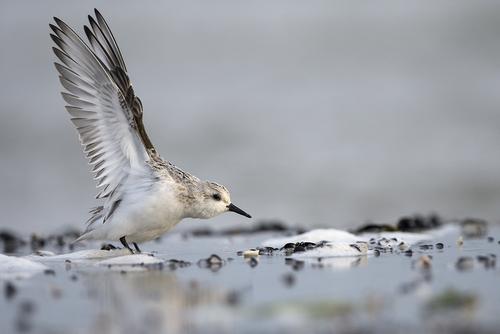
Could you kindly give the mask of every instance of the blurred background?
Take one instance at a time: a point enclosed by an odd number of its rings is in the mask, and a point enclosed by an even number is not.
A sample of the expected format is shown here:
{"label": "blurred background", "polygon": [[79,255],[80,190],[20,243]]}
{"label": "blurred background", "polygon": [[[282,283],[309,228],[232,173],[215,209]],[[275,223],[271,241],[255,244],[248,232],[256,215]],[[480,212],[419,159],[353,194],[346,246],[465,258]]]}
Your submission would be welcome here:
{"label": "blurred background", "polygon": [[[154,2],[110,1],[2,1],[0,11],[1,76],[0,103],[0,227],[25,232],[49,232],[68,226],[82,228],[96,191],[75,131],[66,114],[55,69],[48,24],[57,15],[81,33],[94,7],[98,7],[107,19],[121,47],[131,77],[145,108],[145,121],[149,134],[162,156],[199,177],[224,184],[231,190],[233,202],[259,219],[278,219],[306,226],[354,227],[367,221],[390,222],[405,214],[436,212],[448,218],[474,216],[496,221],[500,216],[500,1],[421,1],[417,2],[365,1],[344,3],[327,0],[323,1],[170,1]],[[210,221],[184,222],[179,229],[201,226],[218,228],[249,223],[237,215],[224,215]]]}

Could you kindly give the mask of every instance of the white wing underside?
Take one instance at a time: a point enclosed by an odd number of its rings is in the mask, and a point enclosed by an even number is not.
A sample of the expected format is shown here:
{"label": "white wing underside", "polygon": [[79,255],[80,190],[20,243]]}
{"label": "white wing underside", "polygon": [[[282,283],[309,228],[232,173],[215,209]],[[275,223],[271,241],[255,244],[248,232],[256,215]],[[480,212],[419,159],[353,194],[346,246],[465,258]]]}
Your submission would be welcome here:
{"label": "white wing underside", "polygon": [[154,177],[152,170],[147,164],[148,153],[138,132],[132,103],[138,101],[141,114],[143,109],[139,101],[134,95],[130,85],[129,89],[131,93],[126,91],[128,79],[124,62],[114,39],[102,16],[96,11],[97,21],[89,17],[92,31],[85,26],[90,43],[90,47],[70,28],[59,19],[55,19],[57,26],[50,25],[55,34],[51,35],[58,48],[53,49],[60,62],[55,64],[60,76],[60,81],[66,91],[62,95],[67,104],[66,108],[71,116],[71,120],[77,128],[82,146],[92,168],[99,192],[97,198],[105,199],[103,206],[95,209],[90,221],[92,223],[102,218],[103,222],[110,217],[127,191],[137,190],[151,184]]}

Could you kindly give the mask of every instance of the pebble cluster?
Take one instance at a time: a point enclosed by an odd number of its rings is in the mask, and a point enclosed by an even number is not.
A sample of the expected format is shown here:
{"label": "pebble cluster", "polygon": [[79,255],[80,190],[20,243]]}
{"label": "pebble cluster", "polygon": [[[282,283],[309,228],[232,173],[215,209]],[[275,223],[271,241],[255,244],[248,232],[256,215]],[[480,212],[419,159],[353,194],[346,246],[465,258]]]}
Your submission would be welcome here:
{"label": "pebble cluster", "polygon": [[191,262],[180,260],[175,259],[171,259],[166,262],[166,263],[169,269],[171,270],[175,270],[179,268],[185,268],[191,266]]}
{"label": "pebble cluster", "polygon": [[73,251],[74,247],[72,242],[80,235],[80,231],[74,230],[71,229],[59,234],[51,234],[45,237],[35,234],[31,234],[29,238],[24,238],[8,230],[4,230],[0,231],[0,243],[3,247],[2,253],[7,254],[14,254],[22,252],[29,247],[32,253],[45,248],[51,248],[60,252],[67,250]]}
{"label": "pebble cluster", "polygon": [[434,214],[428,215],[421,215],[405,216],[401,218],[394,224],[379,224],[373,223],[365,224],[352,232],[356,234],[367,233],[395,232],[395,231],[408,232],[420,232],[425,230],[434,229],[442,225],[443,221],[438,215]]}
{"label": "pebble cluster", "polygon": [[474,269],[476,262],[481,265],[484,269],[494,269],[496,266],[496,254],[488,254],[486,255],[479,255],[475,258],[471,256],[465,256],[458,258],[455,264],[455,268],[459,271],[469,271]]}

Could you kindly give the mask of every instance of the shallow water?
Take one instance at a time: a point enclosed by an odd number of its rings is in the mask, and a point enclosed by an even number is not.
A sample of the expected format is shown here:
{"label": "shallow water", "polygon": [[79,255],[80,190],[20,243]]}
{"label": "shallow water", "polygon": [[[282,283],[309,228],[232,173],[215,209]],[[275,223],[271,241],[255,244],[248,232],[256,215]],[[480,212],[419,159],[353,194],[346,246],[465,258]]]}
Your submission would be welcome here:
{"label": "shallow water", "polygon": [[[257,246],[270,237],[280,237],[283,233],[263,233],[226,237],[217,236],[195,237],[174,234],[143,246],[144,251],[153,251],[155,258],[189,261],[191,265],[183,267],[167,262],[163,268],[151,266],[95,266],[98,260],[44,261],[47,266],[54,270],[54,274],[38,274],[29,279],[11,281],[17,291],[7,299],[6,293],[0,300],[0,332],[69,333],[121,332],[142,333],[157,331],[178,333],[283,332],[363,331],[376,332],[439,332],[461,328],[471,328],[476,332],[497,331],[499,325],[500,293],[498,282],[500,271],[496,266],[488,269],[474,258],[478,255],[494,254],[500,257],[500,226],[490,226],[488,234],[476,239],[465,239],[461,247],[456,242],[461,232],[458,228],[424,244],[444,243],[444,249],[423,250],[418,244],[412,246],[415,253],[410,257],[398,252],[372,256],[325,258],[294,265],[278,252],[271,256],[262,255],[253,260],[236,255],[237,251]],[[199,261],[213,253],[218,254],[225,263],[207,267]],[[458,257],[473,257],[472,267],[461,270],[456,266]],[[423,255],[432,255],[430,270],[420,268],[418,260]],[[486,236],[495,237],[490,242]]]}

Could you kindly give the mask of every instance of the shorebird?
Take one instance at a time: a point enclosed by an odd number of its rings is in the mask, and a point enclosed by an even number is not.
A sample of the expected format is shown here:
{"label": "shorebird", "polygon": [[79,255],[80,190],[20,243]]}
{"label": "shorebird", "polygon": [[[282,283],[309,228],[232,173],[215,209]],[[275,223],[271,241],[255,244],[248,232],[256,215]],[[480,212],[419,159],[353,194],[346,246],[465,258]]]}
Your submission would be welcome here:
{"label": "shorebird", "polygon": [[75,242],[88,239],[119,241],[132,252],[129,242],[140,252],[137,244],[157,238],[168,231],[185,218],[196,218],[207,219],[229,211],[251,218],[251,216],[233,204],[228,189],[214,182],[203,181],[160,157],[146,133],[143,123],[143,107],[133,88],[121,53],[111,30],[101,14],[95,8],[95,18],[88,15],[90,26],[84,26],[88,44],[63,21],[55,17],[54,24],[50,24],[52,41],[57,45],[52,49],[60,62],[54,63],[64,90],[62,94],[68,112],[78,132],[81,144],[88,160],[97,183],[98,193],[96,198],[103,203],[91,210],[85,231]]}

